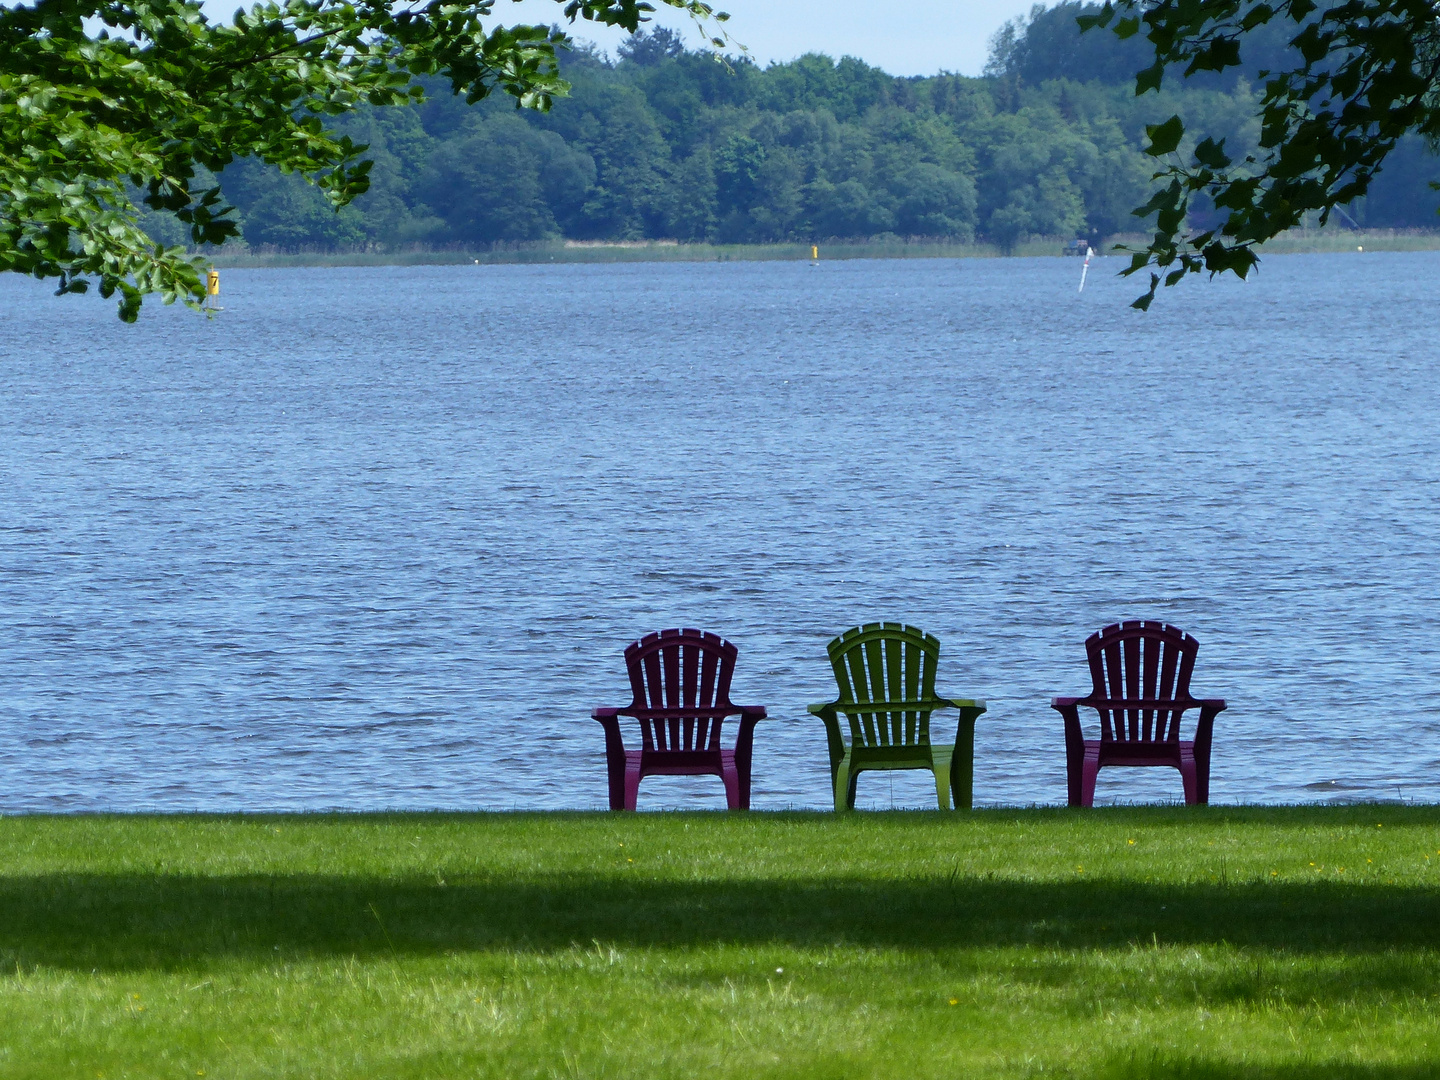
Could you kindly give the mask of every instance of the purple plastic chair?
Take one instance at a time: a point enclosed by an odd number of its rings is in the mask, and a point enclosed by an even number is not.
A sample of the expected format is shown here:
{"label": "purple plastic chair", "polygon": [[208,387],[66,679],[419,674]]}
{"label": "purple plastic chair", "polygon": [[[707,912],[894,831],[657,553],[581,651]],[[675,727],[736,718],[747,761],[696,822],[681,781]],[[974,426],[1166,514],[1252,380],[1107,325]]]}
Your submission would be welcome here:
{"label": "purple plastic chair", "polygon": [[[1063,715],[1065,727],[1069,805],[1091,807],[1099,768],[1110,766],[1169,766],[1180,770],[1186,804],[1207,804],[1213,720],[1226,706],[1224,699],[1196,699],[1190,696],[1189,684],[1199,644],[1182,630],[1157,621],[1129,621],[1104,628],[1085,641],[1094,689],[1086,698],[1052,698],[1052,707]],[[1079,717],[1079,706],[1094,707],[1100,715],[1100,740],[1084,740]],[[1200,709],[1193,742],[1180,740],[1180,722],[1184,711]]]}
{"label": "purple plastic chair", "polygon": [[[717,635],[694,629],[666,629],[646,636],[627,647],[624,653],[633,695],[632,704],[623,708],[598,707],[591,715],[605,730],[610,809],[635,811],[639,784],[648,775],[715,775],[723,778],[728,809],[749,809],[754,725],[767,714],[764,707],[734,705],[728,697],[737,654],[735,646]],[[639,720],[642,749],[625,750],[619,720],[621,716]],[[731,715],[741,716],[733,749],[720,748],[722,721]]]}

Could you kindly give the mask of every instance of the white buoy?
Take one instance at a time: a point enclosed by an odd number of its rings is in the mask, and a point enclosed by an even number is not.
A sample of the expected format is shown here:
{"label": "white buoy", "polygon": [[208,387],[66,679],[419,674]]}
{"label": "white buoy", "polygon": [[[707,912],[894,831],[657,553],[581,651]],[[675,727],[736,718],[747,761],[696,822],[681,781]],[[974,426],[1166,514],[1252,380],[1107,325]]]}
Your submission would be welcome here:
{"label": "white buoy", "polygon": [[1087,249],[1082,267],[1082,275],[1077,292],[1082,292],[1085,284],[1088,268],[1093,251],[1093,247],[1087,245]]}

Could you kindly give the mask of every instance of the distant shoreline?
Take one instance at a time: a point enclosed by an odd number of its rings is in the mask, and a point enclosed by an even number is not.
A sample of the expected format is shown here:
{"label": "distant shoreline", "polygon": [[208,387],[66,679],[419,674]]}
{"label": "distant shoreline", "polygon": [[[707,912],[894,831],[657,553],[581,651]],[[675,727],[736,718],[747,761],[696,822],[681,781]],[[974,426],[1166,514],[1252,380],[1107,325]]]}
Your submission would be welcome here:
{"label": "distant shoreline", "polygon": [[[394,266],[482,264],[606,264],[640,262],[794,261],[810,259],[810,243],[730,245],[660,241],[615,243],[559,241],[478,250],[436,249],[369,251],[225,251],[214,254],[213,266],[223,268]],[[1440,250],[1440,230],[1373,230],[1309,229],[1293,231],[1267,244],[1260,254],[1330,253],[1352,251],[1405,251]],[[820,260],[842,260],[876,258],[993,258],[1007,255],[996,245],[978,243],[908,242],[901,239],[818,244]],[[1063,256],[1066,252],[1063,238],[1034,238],[1016,246],[1008,255],[1019,257]],[[1112,255],[1115,244],[1141,245],[1145,239],[1138,235],[1107,238],[1099,252]]]}

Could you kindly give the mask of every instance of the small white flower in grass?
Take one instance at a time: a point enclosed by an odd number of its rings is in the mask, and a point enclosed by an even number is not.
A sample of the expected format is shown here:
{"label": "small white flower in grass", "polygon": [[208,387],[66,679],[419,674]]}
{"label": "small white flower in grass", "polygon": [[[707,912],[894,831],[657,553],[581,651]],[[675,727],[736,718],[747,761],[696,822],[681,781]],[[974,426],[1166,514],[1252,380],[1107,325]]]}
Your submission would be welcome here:
{"label": "small white flower in grass", "polygon": [[776,967],[776,974],[783,974],[784,972],[783,967]]}

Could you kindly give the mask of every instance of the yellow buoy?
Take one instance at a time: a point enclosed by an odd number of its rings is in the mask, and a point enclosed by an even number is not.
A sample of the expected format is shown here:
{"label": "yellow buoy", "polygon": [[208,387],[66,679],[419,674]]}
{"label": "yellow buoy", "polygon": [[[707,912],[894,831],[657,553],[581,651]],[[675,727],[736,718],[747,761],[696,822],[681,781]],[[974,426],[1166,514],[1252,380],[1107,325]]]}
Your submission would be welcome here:
{"label": "yellow buoy", "polygon": [[224,310],[218,306],[218,298],[220,291],[219,274],[217,270],[211,269],[206,272],[205,289],[205,299],[202,307],[209,312],[216,312]]}
{"label": "yellow buoy", "polygon": [[812,245],[812,260],[818,260],[818,245]]}

